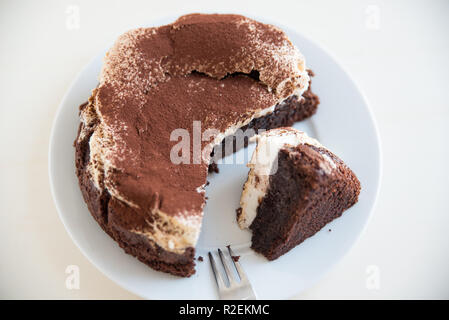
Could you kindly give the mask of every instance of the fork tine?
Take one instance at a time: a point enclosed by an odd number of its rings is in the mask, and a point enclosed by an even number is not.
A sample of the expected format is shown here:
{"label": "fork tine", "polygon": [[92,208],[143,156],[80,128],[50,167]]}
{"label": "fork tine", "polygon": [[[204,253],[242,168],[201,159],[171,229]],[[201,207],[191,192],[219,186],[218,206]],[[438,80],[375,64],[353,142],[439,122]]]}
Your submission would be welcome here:
{"label": "fork tine", "polygon": [[247,280],[247,278],[246,274],[241,266],[239,261],[236,261],[231,257],[235,256],[235,255],[233,251],[230,246],[227,246],[229,253],[239,276],[241,281]]}
{"label": "fork tine", "polygon": [[225,271],[225,273],[227,277],[230,284],[231,285],[236,282],[234,277],[232,273],[221,249],[218,249],[218,252],[222,263]]}
{"label": "fork tine", "polygon": [[219,290],[222,290],[226,288],[226,287],[222,278],[221,275],[217,269],[215,261],[210,251],[208,254],[212,269],[217,283]]}

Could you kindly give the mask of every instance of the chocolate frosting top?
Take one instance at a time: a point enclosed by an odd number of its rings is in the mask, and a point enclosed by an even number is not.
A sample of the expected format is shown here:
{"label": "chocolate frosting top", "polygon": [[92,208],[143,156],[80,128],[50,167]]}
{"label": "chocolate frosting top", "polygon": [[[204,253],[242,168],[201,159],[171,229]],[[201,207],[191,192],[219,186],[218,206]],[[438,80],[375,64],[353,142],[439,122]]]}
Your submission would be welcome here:
{"label": "chocolate frosting top", "polygon": [[[206,182],[209,154],[214,144],[235,128],[241,127],[278,102],[293,94],[300,95],[307,89],[309,81],[302,56],[283,32],[274,26],[263,24],[239,15],[216,15],[192,14],[180,18],[172,24],[154,28],[143,28],[130,31],[121,36],[106,55],[99,83],[90,100],[90,111],[86,111],[85,122],[95,122],[99,128],[90,140],[92,168],[100,186],[145,216],[157,210],[171,216],[201,216],[205,200],[203,187]],[[205,160],[198,164],[174,164],[170,158],[171,150],[181,140],[170,138],[175,129],[185,129],[190,135],[190,162],[194,160],[193,121],[200,121],[202,132],[213,127],[217,131],[206,141],[200,141],[201,150],[206,148]]]}

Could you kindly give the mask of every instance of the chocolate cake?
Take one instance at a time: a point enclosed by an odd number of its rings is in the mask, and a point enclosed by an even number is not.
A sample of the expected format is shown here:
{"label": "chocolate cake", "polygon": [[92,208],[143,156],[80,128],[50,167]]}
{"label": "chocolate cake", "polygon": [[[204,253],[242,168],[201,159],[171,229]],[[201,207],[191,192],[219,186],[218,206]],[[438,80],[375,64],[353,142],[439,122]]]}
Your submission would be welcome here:
{"label": "chocolate cake", "polygon": [[360,189],[360,183],[356,176],[344,162],[314,139],[308,137],[305,133],[292,128],[280,128],[267,131],[255,137],[257,145],[249,164],[250,170],[245,184],[240,203],[241,207],[237,212],[237,219],[241,229],[248,228],[252,230],[252,249],[263,255],[270,260],[276,259],[316,233],[328,223],[336,218],[340,217],[344,211],[352,206],[357,202]]}
{"label": "chocolate cake", "polygon": [[312,115],[317,107],[319,100],[310,90],[310,79],[303,56],[280,29],[237,15],[217,15],[193,14],[181,17],[173,23],[165,26],[132,30],[121,36],[106,54],[98,85],[93,91],[87,103],[80,107],[81,122],[76,142],[76,171],[83,196],[91,213],[101,227],[127,252],[154,269],[180,276],[191,276],[194,272],[195,246],[200,232],[205,200],[205,186],[213,148],[221,143],[225,137],[232,137],[238,129],[266,129],[289,125]]}

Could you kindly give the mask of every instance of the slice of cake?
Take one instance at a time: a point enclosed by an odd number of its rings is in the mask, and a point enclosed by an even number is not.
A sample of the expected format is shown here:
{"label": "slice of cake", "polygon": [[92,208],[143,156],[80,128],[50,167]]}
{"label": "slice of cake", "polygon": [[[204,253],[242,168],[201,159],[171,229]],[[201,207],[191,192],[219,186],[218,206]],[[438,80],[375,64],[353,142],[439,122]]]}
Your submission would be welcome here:
{"label": "slice of cake", "polygon": [[237,219],[241,229],[248,228],[252,230],[252,248],[270,260],[276,259],[316,233],[332,220],[341,216],[343,212],[357,202],[360,189],[360,183],[356,176],[343,161],[314,139],[308,137],[305,133],[292,128],[280,128],[267,131],[255,137],[258,143],[249,165],[250,169],[247,180],[244,186],[240,203],[241,207],[237,211]]}

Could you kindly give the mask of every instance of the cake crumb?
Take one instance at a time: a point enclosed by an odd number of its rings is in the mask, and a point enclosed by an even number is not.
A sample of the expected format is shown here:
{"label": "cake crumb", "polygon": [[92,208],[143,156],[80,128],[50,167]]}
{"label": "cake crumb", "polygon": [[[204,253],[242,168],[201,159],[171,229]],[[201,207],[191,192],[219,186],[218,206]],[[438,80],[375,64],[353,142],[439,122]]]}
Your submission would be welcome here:
{"label": "cake crumb", "polygon": [[327,230],[330,232],[333,230],[329,229]]}
{"label": "cake crumb", "polygon": [[242,213],[242,208],[240,207],[237,209],[236,210],[237,219],[239,219]]}
{"label": "cake crumb", "polygon": [[199,256],[198,259],[198,261],[203,262],[203,260],[204,260],[202,256]]}
{"label": "cake crumb", "polygon": [[211,173],[217,173],[217,174],[219,173],[219,169],[217,164],[215,162],[211,162],[213,163],[210,163],[208,170]]}

